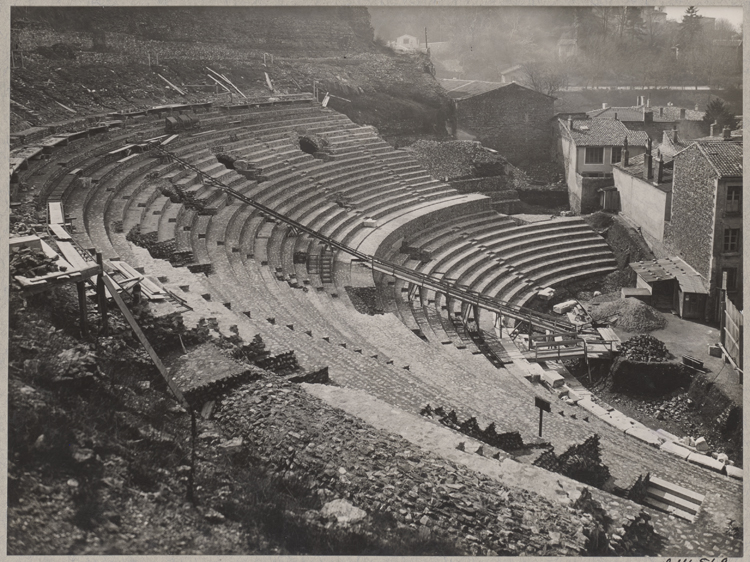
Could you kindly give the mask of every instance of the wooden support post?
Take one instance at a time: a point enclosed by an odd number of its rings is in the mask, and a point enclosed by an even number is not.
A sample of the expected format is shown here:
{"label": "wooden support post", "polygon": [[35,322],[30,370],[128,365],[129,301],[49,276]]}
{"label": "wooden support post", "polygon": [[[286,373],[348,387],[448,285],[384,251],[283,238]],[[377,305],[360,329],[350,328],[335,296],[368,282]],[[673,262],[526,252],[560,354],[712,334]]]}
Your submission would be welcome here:
{"label": "wooden support post", "polygon": [[85,288],[85,281],[81,281],[76,283],[78,292],[80,319],[81,333],[82,337],[88,337],[87,318],[87,304]]}
{"label": "wooden support post", "polygon": [[726,347],[725,335],[726,323],[726,302],[727,280],[727,271],[722,271],[722,281],[720,289],[719,315],[720,327],[719,333],[720,339],[720,343]]}
{"label": "wooden support post", "polygon": [[197,426],[197,418],[195,410],[193,408],[189,408],[191,416],[191,456],[190,469],[188,476],[187,498],[191,503],[195,504],[194,484],[194,480],[196,457]]}
{"label": "wooden support post", "polygon": [[543,412],[544,410],[540,408],[539,411],[539,430],[538,435],[541,439],[542,436],[543,418]]}
{"label": "wooden support post", "polygon": [[129,309],[118,292],[114,282],[105,275],[103,281],[126,320],[133,330],[141,343],[144,347],[175,397],[182,406],[191,411],[191,407],[180,390],[170,377],[167,370],[143,333]]}
{"label": "wooden support post", "polygon": [[96,259],[100,269],[100,273],[97,277],[97,294],[100,317],[100,330],[102,335],[107,336],[108,334],[108,306],[105,288],[103,278],[104,273],[102,252],[97,252]]}

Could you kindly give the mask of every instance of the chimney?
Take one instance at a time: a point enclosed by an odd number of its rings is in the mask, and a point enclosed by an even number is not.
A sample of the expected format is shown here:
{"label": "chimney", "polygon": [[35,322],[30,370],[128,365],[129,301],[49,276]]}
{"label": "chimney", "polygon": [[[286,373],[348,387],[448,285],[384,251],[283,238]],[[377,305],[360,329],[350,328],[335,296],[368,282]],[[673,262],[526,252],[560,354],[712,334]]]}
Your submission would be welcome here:
{"label": "chimney", "polygon": [[699,104],[695,104],[694,110],[697,111],[699,111]]}
{"label": "chimney", "polygon": [[678,128],[674,127],[671,132],[672,132],[672,142],[676,145],[678,142],[678,138],[677,129]]}
{"label": "chimney", "polygon": [[684,108],[680,108],[680,119],[683,120],[686,118],[686,109]]}
{"label": "chimney", "polygon": [[617,120],[618,120],[618,115],[616,111],[614,114],[614,119]]}
{"label": "chimney", "polygon": [[646,149],[644,156],[644,163],[645,171],[644,175],[647,180],[653,179],[652,156],[651,152],[652,146],[650,137],[648,139]]}
{"label": "chimney", "polygon": [[637,96],[636,106],[638,107],[642,105],[642,96]]}
{"label": "chimney", "polygon": [[572,116],[569,116],[567,120],[567,124],[570,131],[573,131],[573,120]]}
{"label": "chimney", "polygon": [[663,117],[664,109],[663,107],[659,107],[659,116],[662,117]]}
{"label": "chimney", "polygon": [[663,182],[663,159],[661,154],[659,150],[658,152],[657,157],[657,183],[660,184]]}
{"label": "chimney", "polygon": [[625,137],[623,144],[622,158],[623,166],[628,168],[629,164],[629,157],[628,144],[627,137]]}
{"label": "chimney", "polygon": [[649,107],[650,107],[650,97],[646,99],[646,106]]}
{"label": "chimney", "polygon": [[649,110],[647,112],[644,106],[643,116],[643,119],[644,123],[653,123],[653,111]]}
{"label": "chimney", "polygon": [[607,109],[609,108],[609,104],[605,102],[603,103],[602,104],[602,109]]}
{"label": "chimney", "polygon": [[718,135],[718,125],[717,121],[713,121],[715,122],[710,125],[710,131],[709,136],[713,137]]}
{"label": "chimney", "polygon": [[730,127],[726,126],[723,129],[723,139],[726,140],[731,140],[731,131]]}

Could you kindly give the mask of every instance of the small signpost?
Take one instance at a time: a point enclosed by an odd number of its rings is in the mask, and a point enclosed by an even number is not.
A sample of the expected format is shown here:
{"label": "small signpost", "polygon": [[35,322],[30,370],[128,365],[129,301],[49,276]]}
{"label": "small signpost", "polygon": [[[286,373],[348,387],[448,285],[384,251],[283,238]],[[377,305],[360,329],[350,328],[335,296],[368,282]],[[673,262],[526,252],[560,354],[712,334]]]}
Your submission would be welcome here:
{"label": "small signpost", "polygon": [[543,413],[544,411],[551,412],[551,403],[548,401],[539,397],[535,397],[535,406],[539,409],[540,413],[539,422],[539,437],[542,437],[542,427]]}

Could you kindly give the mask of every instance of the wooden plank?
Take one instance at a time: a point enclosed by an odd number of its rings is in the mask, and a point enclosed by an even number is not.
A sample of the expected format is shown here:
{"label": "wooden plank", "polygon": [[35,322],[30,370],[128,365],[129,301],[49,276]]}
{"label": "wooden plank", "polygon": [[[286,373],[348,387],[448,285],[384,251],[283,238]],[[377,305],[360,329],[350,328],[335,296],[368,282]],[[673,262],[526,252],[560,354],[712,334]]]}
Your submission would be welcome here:
{"label": "wooden plank", "polygon": [[114,300],[141,343],[144,347],[177,400],[188,409],[191,407],[180,390],[170,377],[166,368],[140,328],[137,322],[119,294],[112,279],[107,275],[103,275],[103,280],[107,289],[109,290]]}
{"label": "wooden plank", "polygon": [[121,159],[117,160],[117,163],[123,163],[135,158],[136,157],[140,155],[140,153],[134,153]]}
{"label": "wooden plank", "polygon": [[184,96],[186,95],[184,91],[179,88],[163,76],[161,74],[157,73],[157,77],[158,76],[176,91],[180,94]]}
{"label": "wooden plank", "polygon": [[62,203],[58,201],[54,202],[49,202],[48,204],[49,224],[64,224],[64,215],[63,210]]}
{"label": "wooden plank", "polygon": [[160,300],[165,297],[165,292],[160,286],[149,279],[142,274],[138,273],[134,268],[125,262],[121,261],[114,261],[110,263],[124,275],[129,278],[136,278],[140,280],[142,288],[149,298],[156,297],[152,300]]}
{"label": "wooden plank", "polygon": [[178,138],[179,135],[176,134],[171,136],[162,142],[161,141],[161,146],[164,146],[170,143],[177,138]]}
{"label": "wooden plank", "polygon": [[84,270],[90,267],[91,263],[85,260],[76,249],[71,242],[61,241],[57,242],[58,247],[65,258],[73,267],[75,269]]}
{"label": "wooden plank", "polygon": [[212,76],[210,75],[206,75],[210,78],[218,85],[222,87],[227,93],[231,93],[231,91],[222,83]]}
{"label": "wooden plank", "polygon": [[58,240],[67,241],[72,240],[72,237],[70,235],[62,225],[58,223],[52,223],[48,225],[50,229],[54,235]]}

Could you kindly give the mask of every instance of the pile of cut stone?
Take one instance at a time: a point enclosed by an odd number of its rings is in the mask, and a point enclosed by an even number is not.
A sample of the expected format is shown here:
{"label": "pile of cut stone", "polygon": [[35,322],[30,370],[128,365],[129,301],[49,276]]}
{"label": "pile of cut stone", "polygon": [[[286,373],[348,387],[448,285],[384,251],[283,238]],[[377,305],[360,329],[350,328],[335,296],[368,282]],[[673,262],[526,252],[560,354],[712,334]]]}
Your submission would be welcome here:
{"label": "pile of cut stone", "polygon": [[670,354],[664,343],[652,336],[647,334],[643,334],[632,337],[621,344],[621,351],[624,358],[634,361],[649,362],[662,362],[669,359]]}
{"label": "pile of cut stone", "polygon": [[54,260],[46,256],[43,252],[27,247],[23,247],[12,253],[9,266],[11,278],[18,275],[30,278],[41,276],[61,270]]}

